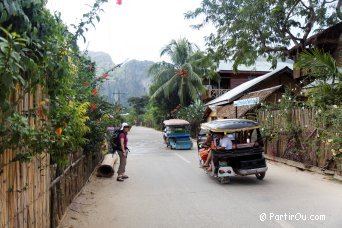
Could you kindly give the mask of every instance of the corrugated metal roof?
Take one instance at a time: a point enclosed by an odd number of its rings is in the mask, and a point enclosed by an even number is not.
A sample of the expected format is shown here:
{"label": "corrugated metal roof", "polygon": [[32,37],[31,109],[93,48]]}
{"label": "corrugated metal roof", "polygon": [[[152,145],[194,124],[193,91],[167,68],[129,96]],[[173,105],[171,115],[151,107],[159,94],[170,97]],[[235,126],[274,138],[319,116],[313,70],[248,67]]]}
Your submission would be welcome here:
{"label": "corrugated metal roof", "polygon": [[226,104],[231,102],[240,95],[244,93],[249,89],[255,86],[273,76],[275,76],[284,71],[291,71],[293,70],[286,66],[285,67],[277,69],[271,72],[246,82],[236,87],[222,95],[207,103],[206,106],[215,105],[221,105]]}
{"label": "corrugated metal roof", "polygon": [[[272,68],[272,64],[264,59],[263,58],[259,58],[255,63],[255,64],[251,66],[247,66],[243,64],[238,66],[238,71],[245,71],[254,72],[252,71],[259,72],[270,72],[272,71],[271,66]],[[218,72],[223,71],[233,71],[233,61],[222,61],[222,59],[219,63],[218,70],[217,69]],[[291,70],[293,66],[293,62],[291,59],[291,62],[278,62],[277,66],[277,70],[279,68],[289,67]]]}

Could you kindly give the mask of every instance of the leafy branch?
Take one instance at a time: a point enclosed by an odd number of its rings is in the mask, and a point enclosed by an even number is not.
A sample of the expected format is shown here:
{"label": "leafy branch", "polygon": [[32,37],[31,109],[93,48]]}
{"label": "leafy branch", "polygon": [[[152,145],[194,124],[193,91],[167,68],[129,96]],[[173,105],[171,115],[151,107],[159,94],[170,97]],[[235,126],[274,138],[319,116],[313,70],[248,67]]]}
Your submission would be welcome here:
{"label": "leafy branch", "polygon": [[108,2],[108,0],[96,0],[92,7],[91,5],[91,10],[87,13],[83,14],[83,17],[77,26],[73,24],[71,25],[76,31],[72,41],[76,42],[77,40],[80,36],[83,38],[84,42],[86,42],[86,39],[84,35],[84,32],[89,30],[87,26],[90,25],[91,25],[95,28],[94,20],[95,21],[100,22],[99,12],[103,12],[102,6],[103,4]]}

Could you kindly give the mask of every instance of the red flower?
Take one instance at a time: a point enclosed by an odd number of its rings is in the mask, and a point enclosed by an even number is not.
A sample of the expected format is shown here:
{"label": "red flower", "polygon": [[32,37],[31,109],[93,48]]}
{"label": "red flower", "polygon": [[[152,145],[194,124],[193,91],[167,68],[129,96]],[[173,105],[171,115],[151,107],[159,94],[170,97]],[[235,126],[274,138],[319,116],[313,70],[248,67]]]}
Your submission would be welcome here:
{"label": "red flower", "polygon": [[109,77],[108,76],[108,74],[106,73],[102,76],[105,78]]}
{"label": "red flower", "polygon": [[56,128],[56,133],[59,135],[63,134],[62,133],[62,128],[58,128],[57,130]]}
{"label": "red flower", "polygon": [[122,4],[122,0],[117,0],[117,4],[120,5]]}
{"label": "red flower", "polygon": [[92,104],[91,108],[92,110],[96,110],[97,106],[96,108],[96,105]]}
{"label": "red flower", "polygon": [[97,89],[94,89],[93,91],[93,95],[96,96],[97,94]]}

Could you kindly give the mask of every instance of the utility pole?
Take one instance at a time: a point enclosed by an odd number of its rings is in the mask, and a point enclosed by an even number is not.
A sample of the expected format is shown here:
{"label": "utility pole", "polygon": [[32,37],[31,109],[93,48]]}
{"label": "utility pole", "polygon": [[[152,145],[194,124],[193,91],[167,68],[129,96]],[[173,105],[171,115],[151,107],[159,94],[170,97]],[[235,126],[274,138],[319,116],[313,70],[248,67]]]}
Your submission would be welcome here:
{"label": "utility pole", "polygon": [[115,103],[115,95],[118,95],[117,105],[120,105],[120,95],[123,94],[127,94],[125,93],[120,92],[120,89],[118,92],[114,92],[113,95],[114,101]]}

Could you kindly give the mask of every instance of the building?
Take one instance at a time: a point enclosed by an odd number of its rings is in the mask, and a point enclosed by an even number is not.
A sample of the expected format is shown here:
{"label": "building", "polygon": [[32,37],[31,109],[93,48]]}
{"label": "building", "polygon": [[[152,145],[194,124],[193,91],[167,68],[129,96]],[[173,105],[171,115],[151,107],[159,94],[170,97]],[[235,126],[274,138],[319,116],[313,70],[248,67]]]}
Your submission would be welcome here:
{"label": "building", "polygon": [[208,122],[215,119],[234,118],[240,118],[244,117],[247,112],[252,110],[258,106],[258,104],[251,105],[243,107],[235,108],[232,102],[239,100],[253,98],[257,97],[259,100],[259,102],[276,102],[282,95],[286,88],[288,88],[296,92],[300,92],[301,88],[298,81],[293,78],[293,73],[292,69],[287,66],[283,66],[273,71],[248,81],[244,83],[239,85],[220,96],[207,103],[206,102],[206,107],[205,116]]}
{"label": "building", "polygon": [[[207,102],[218,97],[240,85],[248,81],[258,77],[266,74],[272,71],[272,65],[263,58],[258,58],[254,65],[251,66],[241,65],[238,66],[238,72],[234,72],[233,65],[233,61],[220,61],[218,67],[217,72],[219,76],[219,81],[214,81],[208,80],[204,81],[204,85],[206,86],[207,90],[207,94],[202,99]],[[279,62],[277,67],[280,68],[287,66],[291,68],[293,64],[292,62]]]}
{"label": "building", "polygon": [[[342,22],[339,23],[324,30],[308,38],[303,45],[300,44],[295,46],[289,50],[289,54],[291,59],[295,61],[300,53],[304,50],[309,50],[315,48],[321,49],[325,52],[329,53],[333,56],[336,61],[337,66],[342,68]],[[308,71],[301,69],[294,69],[294,79],[301,78],[307,76]]]}

